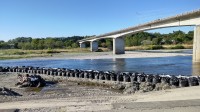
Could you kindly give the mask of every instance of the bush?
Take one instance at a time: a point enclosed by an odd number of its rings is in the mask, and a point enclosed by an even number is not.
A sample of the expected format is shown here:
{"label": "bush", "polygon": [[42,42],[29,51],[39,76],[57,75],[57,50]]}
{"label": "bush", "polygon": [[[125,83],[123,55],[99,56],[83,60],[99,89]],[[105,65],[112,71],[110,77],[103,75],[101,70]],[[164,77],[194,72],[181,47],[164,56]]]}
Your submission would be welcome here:
{"label": "bush", "polygon": [[178,45],[170,47],[170,49],[184,49],[184,46],[180,45]]}
{"label": "bush", "polygon": [[151,50],[163,49],[165,48],[161,45],[154,45],[150,46],[146,49]]}

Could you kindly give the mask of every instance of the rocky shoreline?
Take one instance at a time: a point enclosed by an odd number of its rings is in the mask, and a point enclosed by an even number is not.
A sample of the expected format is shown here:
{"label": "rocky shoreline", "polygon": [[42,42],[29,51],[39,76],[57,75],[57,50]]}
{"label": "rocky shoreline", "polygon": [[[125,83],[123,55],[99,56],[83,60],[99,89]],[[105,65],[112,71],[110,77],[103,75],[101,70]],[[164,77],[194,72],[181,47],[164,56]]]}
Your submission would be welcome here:
{"label": "rocky shoreline", "polygon": [[126,93],[136,93],[134,92],[139,91],[146,92],[156,90],[163,90],[172,88],[176,88],[194,86],[198,86],[200,83],[200,77],[198,76],[184,76],[164,75],[157,75],[141,73],[122,72],[118,72],[116,73],[111,71],[107,71],[85,70],[74,69],[58,68],[45,68],[35,67],[27,66],[29,67],[21,66],[18,66],[14,67],[0,67],[0,72],[21,73],[37,74],[45,76],[49,76],[58,77],[65,79],[72,79],[76,81],[81,81],[86,83],[89,82],[93,81],[93,83],[104,83],[111,84],[113,89],[123,90],[125,94]]}
{"label": "rocky shoreline", "polygon": [[[163,106],[166,104],[159,103],[162,108],[158,108],[154,106],[149,107],[149,104],[157,104],[157,102],[153,103],[150,101],[156,101],[181,100],[185,100],[189,99],[196,105],[194,109],[191,105],[185,107],[177,107],[177,105],[187,105],[186,103],[182,104],[179,103],[183,101],[169,102],[169,103],[174,105],[176,111],[183,110],[187,109],[193,111],[200,107],[195,103],[194,99],[200,99],[199,94],[198,96],[200,84],[196,82],[199,81],[199,77],[196,76],[197,81],[194,81],[196,83],[191,83],[189,80],[195,76],[186,77],[184,76],[169,76],[157,75],[145,74],[122,72],[116,73],[112,72],[104,72],[89,70],[79,70],[47,68],[31,67],[27,67],[0,67],[0,81],[0,87],[5,87],[19,94],[19,96],[11,95],[0,95],[0,111],[11,112],[17,111],[22,112],[32,112],[36,111],[43,112],[50,111],[48,112],[69,111],[123,111],[128,112],[133,110],[137,112],[142,111],[148,111],[147,107],[151,110],[163,111],[170,107]],[[16,82],[16,78],[18,73],[25,74],[38,74],[42,77],[49,83],[46,87],[42,88],[18,88],[14,86]],[[146,103],[146,107],[136,102],[145,102],[147,101],[151,103]],[[187,86],[180,86],[186,83],[180,83],[181,81],[186,82]],[[173,77],[179,80],[172,81]],[[173,82],[178,82],[173,85],[169,85]],[[140,108],[136,108],[135,104],[141,107]],[[165,81],[170,82],[165,84]],[[112,73],[112,75],[108,74]],[[177,88],[179,89],[172,89]]]}

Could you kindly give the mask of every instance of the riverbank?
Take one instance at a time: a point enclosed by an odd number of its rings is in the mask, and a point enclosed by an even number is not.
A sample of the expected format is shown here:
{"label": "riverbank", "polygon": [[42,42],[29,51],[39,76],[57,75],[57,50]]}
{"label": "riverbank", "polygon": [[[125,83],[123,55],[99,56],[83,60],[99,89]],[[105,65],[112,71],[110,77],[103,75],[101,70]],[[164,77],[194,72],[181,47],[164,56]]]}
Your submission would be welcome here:
{"label": "riverbank", "polygon": [[32,59],[107,59],[124,58],[143,58],[158,57],[162,57],[179,56],[190,56],[193,54],[189,53],[184,53],[192,50],[186,49],[183,50],[149,50],[133,51],[126,51],[125,54],[116,55],[111,52],[93,52],[77,53],[66,53],[52,54],[51,57],[36,57]]}
{"label": "riverbank", "polygon": [[70,82],[64,82],[60,80],[57,84],[51,86],[39,92],[16,88],[14,85],[16,81],[16,74],[6,73],[1,73],[0,76],[1,81],[0,83],[0,87],[4,86],[5,87],[11,88],[23,96],[1,96],[0,111],[12,110],[19,109],[20,112],[32,112],[36,111],[41,112],[46,112],[46,111],[50,112],[71,111],[94,111],[117,112],[128,112],[132,111],[139,112],[158,112],[162,111],[169,112],[198,112],[200,108],[200,86],[188,87],[175,89],[171,89],[159,91],[155,91],[143,93],[138,93],[129,95],[116,92],[112,91],[108,88],[106,88],[87,86],[80,85],[76,83]]}
{"label": "riverbank", "polygon": [[[187,51],[187,50],[192,47],[188,46],[184,48],[189,48],[187,49],[169,49],[170,47],[174,47],[171,45],[169,46],[165,46],[163,47],[167,49],[157,50],[148,50],[149,46],[141,46],[127,47],[125,48],[126,52],[125,54],[121,55],[113,55],[111,51],[106,48],[99,48],[104,52],[90,52],[89,48],[79,48],[61,49],[55,49],[37,50],[30,50],[12,49],[4,49],[0,50],[0,60],[15,59],[20,59],[39,58],[57,58],[76,59],[89,59],[112,58],[128,58],[147,57],[156,57],[173,56],[180,55],[182,51]],[[151,51],[161,51],[162,55],[158,52],[154,53]],[[145,52],[148,52],[148,54],[143,53]],[[169,54],[169,53],[173,53],[173,54]],[[178,53],[179,54],[174,54],[176,53]]]}
{"label": "riverbank", "polygon": [[28,58],[41,57],[50,57],[55,54],[64,53],[73,53],[80,52],[78,53],[82,52],[81,53],[89,52],[89,49],[74,48],[74,49],[72,48],[70,49],[54,49],[38,50],[30,50],[14,49],[4,49],[0,50],[0,60],[13,59],[24,59]]}

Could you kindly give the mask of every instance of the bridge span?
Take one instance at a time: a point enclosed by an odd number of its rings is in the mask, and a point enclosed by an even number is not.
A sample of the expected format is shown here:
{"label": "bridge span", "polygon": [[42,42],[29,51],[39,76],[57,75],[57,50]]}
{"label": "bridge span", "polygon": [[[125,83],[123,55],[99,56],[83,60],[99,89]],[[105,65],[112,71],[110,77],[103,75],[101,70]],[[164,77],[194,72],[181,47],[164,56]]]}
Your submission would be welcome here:
{"label": "bridge span", "polygon": [[112,38],[113,40],[113,54],[124,54],[125,52],[125,44],[124,39],[125,35],[138,33],[138,32],[156,29],[172,27],[187,26],[194,26],[194,30],[193,49],[193,62],[200,62],[200,9],[190,12],[189,12],[174,16],[161,19],[159,19],[143,24],[136,26],[131,27],[120,30],[107,33],[92,37],[80,40],[79,42],[81,48],[85,48],[85,42],[90,42],[91,51],[97,51],[98,49],[98,44],[97,40],[102,39],[108,38]]}

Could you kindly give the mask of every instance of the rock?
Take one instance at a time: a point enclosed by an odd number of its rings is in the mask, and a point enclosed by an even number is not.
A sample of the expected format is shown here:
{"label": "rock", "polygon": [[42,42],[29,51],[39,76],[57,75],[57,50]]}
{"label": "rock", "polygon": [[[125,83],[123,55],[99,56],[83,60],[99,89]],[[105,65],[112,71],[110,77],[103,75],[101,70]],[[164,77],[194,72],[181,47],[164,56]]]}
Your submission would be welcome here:
{"label": "rock", "polygon": [[134,93],[139,90],[139,84],[140,83],[135,82],[127,84],[124,90],[123,91],[124,94],[130,94]]}
{"label": "rock", "polygon": [[143,73],[144,74],[138,74],[137,77],[137,82],[142,83],[140,82],[145,82],[145,77],[147,76]]}
{"label": "rock", "polygon": [[153,77],[155,77],[151,74],[149,74],[148,76],[147,74],[145,81],[148,82],[152,83],[153,81]]}
{"label": "rock", "polygon": [[116,84],[111,87],[112,89],[121,90],[125,89],[125,85],[121,83],[117,83],[119,84]]}
{"label": "rock", "polygon": [[158,83],[155,85],[155,89],[154,90],[156,91],[170,89],[171,88],[169,84],[167,83]]}
{"label": "rock", "polygon": [[170,85],[177,87],[178,85],[179,87],[179,79],[176,77],[172,75],[170,79],[170,83],[169,81]]}
{"label": "rock", "polygon": [[12,91],[12,90],[5,87],[1,87],[3,88],[0,88],[0,95],[11,96],[22,96],[14,91]]}
{"label": "rock", "polygon": [[45,80],[39,75],[30,75],[29,77],[29,74],[25,74],[24,76],[20,74],[19,74],[17,78],[18,78],[18,83],[15,84],[16,86],[21,87],[44,87],[46,84]]}
{"label": "rock", "polygon": [[189,77],[188,82],[189,80],[189,86],[198,86],[199,84],[197,77]]}
{"label": "rock", "polygon": [[154,75],[152,83],[156,85],[156,84],[161,82],[161,77],[158,75]]}
{"label": "rock", "polygon": [[152,83],[148,82],[144,82],[140,83],[140,87],[139,85],[140,89],[141,92],[146,92],[153,91],[155,87],[156,86]]}
{"label": "rock", "polygon": [[179,86],[182,87],[188,87],[189,85],[189,83],[188,78],[184,77],[180,77],[179,80]]}

